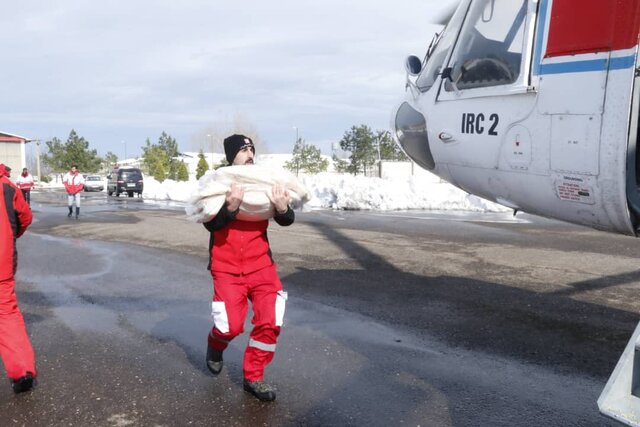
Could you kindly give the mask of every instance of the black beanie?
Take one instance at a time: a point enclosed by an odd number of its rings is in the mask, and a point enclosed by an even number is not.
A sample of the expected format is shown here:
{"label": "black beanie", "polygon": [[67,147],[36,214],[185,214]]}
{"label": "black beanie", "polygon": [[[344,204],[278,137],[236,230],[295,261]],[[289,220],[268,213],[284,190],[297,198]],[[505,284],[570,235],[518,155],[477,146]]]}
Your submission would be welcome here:
{"label": "black beanie", "polygon": [[255,148],[253,142],[249,137],[239,134],[235,134],[224,139],[224,147],[226,158],[229,164],[233,164],[233,162],[238,152],[243,148],[247,146],[251,148],[252,151],[255,155]]}

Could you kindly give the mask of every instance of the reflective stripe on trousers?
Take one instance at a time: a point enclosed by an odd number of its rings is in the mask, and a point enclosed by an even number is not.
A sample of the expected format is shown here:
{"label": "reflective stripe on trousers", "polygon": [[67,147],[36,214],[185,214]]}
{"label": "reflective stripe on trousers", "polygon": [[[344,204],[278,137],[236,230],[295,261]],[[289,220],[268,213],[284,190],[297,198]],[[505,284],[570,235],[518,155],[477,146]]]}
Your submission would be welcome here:
{"label": "reflective stripe on trousers", "polygon": [[276,344],[268,344],[252,339],[250,339],[248,345],[248,346],[257,348],[258,349],[269,352],[275,352],[276,348]]}

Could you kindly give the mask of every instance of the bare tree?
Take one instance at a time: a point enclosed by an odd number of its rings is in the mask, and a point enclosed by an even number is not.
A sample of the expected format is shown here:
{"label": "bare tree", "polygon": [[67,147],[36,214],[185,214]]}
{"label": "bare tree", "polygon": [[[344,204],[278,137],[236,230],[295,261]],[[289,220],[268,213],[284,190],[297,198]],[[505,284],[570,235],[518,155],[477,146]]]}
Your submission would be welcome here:
{"label": "bare tree", "polygon": [[224,138],[236,133],[245,135],[251,138],[254,142],[257,154],[265,154],[269,152],[266,142],[261,139],[256,127],[247,115],[242,113],[236,113],[232,116],[218,119],[198,132],[192,137],[190,145],[194,152],[201,149],[206,152],[224,153],[223,142]]}

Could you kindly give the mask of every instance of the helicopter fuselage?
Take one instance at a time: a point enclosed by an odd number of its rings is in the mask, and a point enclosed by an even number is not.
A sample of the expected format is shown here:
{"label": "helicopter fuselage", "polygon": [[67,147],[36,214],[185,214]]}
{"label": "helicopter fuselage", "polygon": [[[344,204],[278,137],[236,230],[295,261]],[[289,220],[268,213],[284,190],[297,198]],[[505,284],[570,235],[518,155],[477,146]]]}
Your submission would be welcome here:
{"label": "helicopter fuselage", "polygon": [[409,156],[420,165],[466,191],[515,209],[623,234],[636,235],[640,222],[640,153],[636,155],[640,101],[640,78],[638,74],[638,36],[640,32],[640,0],[613,1],[545,0],[463,0],[418,70],[408,68],[414,79],[408,79],[406,96],[394,113],[392,124],[398,142]]}

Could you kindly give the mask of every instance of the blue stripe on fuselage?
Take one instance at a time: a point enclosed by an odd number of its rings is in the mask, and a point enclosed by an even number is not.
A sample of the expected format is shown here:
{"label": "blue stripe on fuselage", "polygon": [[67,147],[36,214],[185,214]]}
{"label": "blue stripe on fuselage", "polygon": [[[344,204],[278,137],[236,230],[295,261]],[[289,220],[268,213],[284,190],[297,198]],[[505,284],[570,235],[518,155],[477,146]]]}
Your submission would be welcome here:
{"label": "blue stripe on fuselage", "polygon": [[542,52],[546,20],[549,0],[540,0],[539,11],[537,26],[537,33],[535,41],[533,75],[542,75],[570,73],[588,72],[610,70],[616,70],[630,68],[635,65],[635,55],[605,59],[599,59],[567,62],[563,63],[542,64]]}
{"label": "blue stripe on fuselage", "polygon": [[576,61],[563,63],[541,64],[538,67],[540,75],[587,72],[594,71],[616,70],[630,68],[634,66],[635,60],[635,55],[632,55],[624,57],[618,57],[607,59],[603,59]]}

